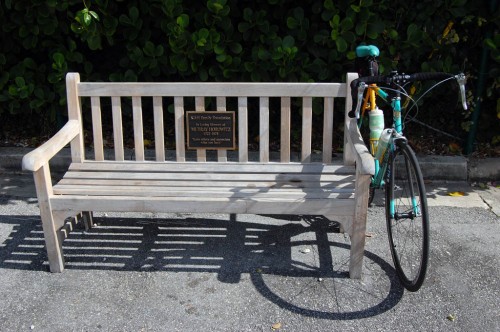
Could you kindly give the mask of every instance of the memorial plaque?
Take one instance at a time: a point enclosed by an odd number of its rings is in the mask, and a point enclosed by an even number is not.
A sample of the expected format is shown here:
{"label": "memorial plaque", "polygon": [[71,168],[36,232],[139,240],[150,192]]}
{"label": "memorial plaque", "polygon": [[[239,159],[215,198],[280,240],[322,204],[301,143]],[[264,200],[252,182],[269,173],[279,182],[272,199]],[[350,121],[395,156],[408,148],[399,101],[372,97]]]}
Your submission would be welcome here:
{"label": "memorial plaque", "polygon": [[235,149],[235,113],[230,111],[224,112],[201,112],[189,111],[186,112],[187,136],[187,141],[188,149]]}

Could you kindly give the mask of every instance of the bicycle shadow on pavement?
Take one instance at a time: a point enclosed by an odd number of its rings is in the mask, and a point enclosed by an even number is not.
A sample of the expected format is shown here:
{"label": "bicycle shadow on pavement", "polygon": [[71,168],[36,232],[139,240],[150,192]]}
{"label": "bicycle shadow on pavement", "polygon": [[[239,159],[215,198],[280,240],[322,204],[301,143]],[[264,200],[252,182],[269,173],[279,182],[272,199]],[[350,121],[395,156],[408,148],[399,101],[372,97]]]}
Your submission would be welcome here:
{"label": "bicycle shadow on pavement", "polygon": [[[362,280],[350,279],[348,274],[349,256],[349,244],[344,235],[338,233],[338,225],[320,217],[301,216],[302,220],[297,222],[297,216],[284,216],[274,217],[248,215],[237,221],[234,215],[220,218],[145,218],[95,217],[96,226],[90,230],[75,229],[63,243],[67,269],[76,270],[187,272],[210,273],[216,274],[219,282],[230,283],[251,282],[257,291],[268,300],[283,309],[305,316],[333,320],[347,320],[376,316],[393,308],[401,299],[404,292],[391,265],[371,251],[365,251],[364,274]],[[0,245],[0,269],[33,270],[48,270],[42,230],[38,216],[2,215],[0,219],[0,224],[11,224],[12,231]]]}

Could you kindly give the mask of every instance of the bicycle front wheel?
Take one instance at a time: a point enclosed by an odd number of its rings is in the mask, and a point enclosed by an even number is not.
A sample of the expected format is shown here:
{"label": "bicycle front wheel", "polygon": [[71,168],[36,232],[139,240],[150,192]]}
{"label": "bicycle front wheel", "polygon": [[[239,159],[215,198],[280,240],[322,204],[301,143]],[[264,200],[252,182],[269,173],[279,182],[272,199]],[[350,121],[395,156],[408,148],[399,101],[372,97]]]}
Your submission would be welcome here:
{"label": "bicycle front wheel", "polygon": [[428,263],[429,247],[429,227],[427,203],[423,179],[418,162],[414,153],[405,140],[400,139],[395,141],[394,151],[390,152],[385,191],[386,195],[386,220],[391,252],[397,274],[404,287],[410,291],[417,291],[421,286],[425,278]]}

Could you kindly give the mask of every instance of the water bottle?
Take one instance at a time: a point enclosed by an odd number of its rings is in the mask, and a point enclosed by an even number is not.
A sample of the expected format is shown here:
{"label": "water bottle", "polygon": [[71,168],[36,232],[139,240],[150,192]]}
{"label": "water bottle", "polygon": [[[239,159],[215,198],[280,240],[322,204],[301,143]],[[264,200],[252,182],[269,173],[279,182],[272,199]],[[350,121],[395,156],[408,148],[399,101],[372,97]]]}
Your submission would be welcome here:
{"label": "water bottle", "polygon": [[376,108],[370,111],[369,115],[370,140],[373,147],[376,148],[377,146],[378,141],[384,129],[384,116],[383,111],[376,107]]}
{"label": "water bottle", "polygon": [[375,159],[377,159],[381,164],[382,162],[385,154],[387,150],[392,133],[392,129],[384,129],[380,137],[377,150],[375,154]]}

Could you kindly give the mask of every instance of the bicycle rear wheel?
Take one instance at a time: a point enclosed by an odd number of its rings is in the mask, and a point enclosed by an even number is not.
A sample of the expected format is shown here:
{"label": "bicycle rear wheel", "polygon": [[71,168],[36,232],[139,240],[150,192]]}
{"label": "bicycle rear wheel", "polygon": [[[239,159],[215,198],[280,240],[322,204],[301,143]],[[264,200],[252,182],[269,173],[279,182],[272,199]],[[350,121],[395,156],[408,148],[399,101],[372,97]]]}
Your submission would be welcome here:
{"label": "bicycle rear wheel", "polygon": [[428,263],[429,247],[429,227],[427,203],[423,179],[418,162],[414,153],[405,140],[401,139],[395,141],[395,150],[390,152],[385,191],[386,195],[386,220],[391,252],[397,274],[404,287],[410,291],[417,291],[421,286],[425,278]]}

